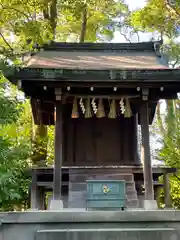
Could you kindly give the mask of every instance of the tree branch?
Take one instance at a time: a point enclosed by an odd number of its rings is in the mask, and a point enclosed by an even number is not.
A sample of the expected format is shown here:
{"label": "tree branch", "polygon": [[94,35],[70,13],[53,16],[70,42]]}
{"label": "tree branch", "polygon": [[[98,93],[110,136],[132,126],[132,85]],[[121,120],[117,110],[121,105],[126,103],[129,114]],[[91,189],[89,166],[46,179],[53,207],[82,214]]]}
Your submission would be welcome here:
{"label": "tree branch", "polygon": [[5,38],[3,34],[0,32],[0,36],[3,40],[4,42],[12,52],[14,51],[10,44],[8,42]]}
{"label": "tree branch", "polygon": [[174,173],[174,175],[179,182],[180,182],[180,178]]}
{"label": "tree branch", "polygon": [[120,30],[120,34],[124,37],[127,42],[131,43],[130,39],[129,39],[125,33],[122,33]]}
{"label": "tree branch", "polygon": [[140,42],[140,39],[139,34],[136,30],[134,33],[136,34],[138,42]]}
{"label": "tree branch", "polygon": [[44,2],[43,13],[44,19],[50,20],[49,12],[48,3],[47,1]]}
{"label": "tree branch", "polygon": [[30,21],[29,16],[23,12],[17,9],[12,7],[6,6],[0,3],[0,4],[3,9],[5,9],[9,10],[7,9],[15,11],[26,17],[28,21]]}
{"label": "tree branch", "polygon": [[167,8],[179,17],[180,17],[180,14],[174,6],[173,7],[169,0],[166,0],[166,4]]}
{"label": "tree branch", "polygon": [[179,61],[179,59],[177,59],[173,65],[172,63],[172,66],[174,69]]}

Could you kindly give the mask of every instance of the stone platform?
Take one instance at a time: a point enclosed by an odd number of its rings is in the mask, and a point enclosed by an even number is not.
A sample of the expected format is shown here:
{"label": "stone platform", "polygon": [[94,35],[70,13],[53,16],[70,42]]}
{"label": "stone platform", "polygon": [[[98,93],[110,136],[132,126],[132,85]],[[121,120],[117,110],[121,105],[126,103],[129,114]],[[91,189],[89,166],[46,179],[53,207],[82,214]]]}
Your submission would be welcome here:
{"label": "stone platform", "polygon": [[180,240],[180,211],[170,210],[144,211],[145,210],[117,211],[87,211],[79,209],[74,210],[70,208],[69,210],[55,211],[37,211],[1,213],[0,216],[0,240],[61,240],[59,239],[68,240],[105,240],[109,239],[114,240],[160,240]]}

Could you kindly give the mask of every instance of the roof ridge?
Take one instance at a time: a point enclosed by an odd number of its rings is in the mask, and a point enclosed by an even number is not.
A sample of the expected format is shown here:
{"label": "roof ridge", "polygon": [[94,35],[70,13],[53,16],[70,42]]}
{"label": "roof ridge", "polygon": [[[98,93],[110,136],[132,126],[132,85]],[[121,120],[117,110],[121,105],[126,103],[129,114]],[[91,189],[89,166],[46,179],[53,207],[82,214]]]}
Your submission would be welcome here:
{"label": "roof ridge", "polygon": [[100,51],[125,51],[123,52],[132,51],[150,51],[154,52],[155,50],[155,45],[162,45],[162,41],[150,41],[148,42],[128,43],[92,43],[88,42],[84,43],[77,43],[71,42],[73,43],[61,42],[50,42],[41,46],[37,45],[34,48],[38,50],[53,51]]}

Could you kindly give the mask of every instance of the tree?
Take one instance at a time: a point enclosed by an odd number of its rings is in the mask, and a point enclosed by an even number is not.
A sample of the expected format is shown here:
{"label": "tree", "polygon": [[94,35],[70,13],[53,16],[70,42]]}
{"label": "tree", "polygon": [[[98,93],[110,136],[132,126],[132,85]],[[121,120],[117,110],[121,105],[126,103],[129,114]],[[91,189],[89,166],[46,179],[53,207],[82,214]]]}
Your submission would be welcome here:
{"label": "tree", "polygon": [[[167,108],[166,109],[166,114],[163,121],[163,119],[161,119],[160,125],[162,140],[161,138],[162,145],[161,149],[158,152],[158,158],[162,161],[168,166],[173,167],[179,169],[180,167],[180,100],[168,100],[166,104]],[[171,195],[173,202],[173,206],[177,208],[180,208],[179,194],[180,182],[180,175],[178,171],[177,174],[175,174],[170,177],[171,189]]]}
{"label": "tree", "polygon": [[168,36],[171,39],[176,36],[179,35],[179,29],[180,17],[179,19],[180,9],[179,0],[175,0],[173,6],[169,2],[171,1],[161,0],[148,0],[147,3],[144,8],[140,9],[141,10],[133,11],[131,14],[129,20],[133,27],[137,29],[138,30],[146,31],[150,32],[157,31],[161,34]]}
{"label": "tree", "polygon": [[[27,197],[29,181],[28,177],[25,175],[25,171],[28,166],[28,157],[30,154],[30,144],[29,131],[28,120],[27,107],[27,103],[22,102],[17,99],[13,88],[12,90],[8,83],[1,75],[0,82],[0,143],[0,210],[12,210],[16,205],[16,208],[24,206],[27,207]],[[11,94],[11,98],[7,96]]]}
{"label": "tree", "polygon": [[163,127],[163,134],[162,132],[163,140],[163,146],[159,153],[159,158],[163,159],[167,165],[171,166],[172,167],[180,168],[180,147],[179,149],[180,143],[180,107],[179,109],[180,100],[174,101],[175,100],[167,101],[167,111],[165,121],[165,123]]}
{"label": "tree", "polygon": [[164,39],[164,44],[161,49],[161,50],[169,65],[173,67],[179,66],[180,62],[180,46],[176,38],[180,36],[180,4],[179,0],[175,0],[171,1],[167,0],[148,0],[144,8],[134,11],[127,17],[127,21],[130,27],[131,27],[137,31],[148,32],[155,32],[157,36],[155,40],[158,39]]}

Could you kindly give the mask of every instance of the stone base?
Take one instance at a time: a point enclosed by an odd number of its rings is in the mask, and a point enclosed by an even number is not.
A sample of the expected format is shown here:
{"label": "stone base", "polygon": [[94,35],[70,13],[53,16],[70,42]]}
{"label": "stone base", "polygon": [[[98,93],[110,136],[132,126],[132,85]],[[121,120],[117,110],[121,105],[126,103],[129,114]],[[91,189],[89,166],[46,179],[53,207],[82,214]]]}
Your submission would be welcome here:
{"label": "stone base", "polygon": [[63,208],[63,201],[61,200],[51,200],[49,208],[51,208],[48,210],[62,210]]}
{"label": "stone base", "polygon": [[95,227],[95,229],[88,229],[84,228],[80,229],[61,229],[41,230],[37,231],[36,236],[36,240],[42,240],[46,239],[57,240],[62,239],[66,240],[73,239],[71,240],[80,239],[90,239],[95,240],[93,239],[99,240],[103,239],[106,240],[111,239],[116,240],[114,239],[122,240],[120,239],[127,240],[145,240],[143,239],[149,240],[153,240],[151,239],[158,240],[177,240],[178,238],[178,232],[176,229],[170,228],[113,228],[99,228]]}
{"label": "stone base", "polygon": [[34,212],[40,210],[37,208],[31,208],[27,209],[28,212],[32,212],[30,211]]}
{"label": "stone base", "polygon": [[176,240],[180,240],[180,211],[176,210],[148,210],[135,211],[137,210],[129,211],[85,211],[80,209],[76,211],[72,209],[64,210],[26,212],[4,212],[0,214],[1,219],[0,240],[46,240],[103,240]]}
{"label": "stone base", "polygon": [[146,210],[157,210],[158,208],[158,206],[156,200],[143,200],[143,208]]}

